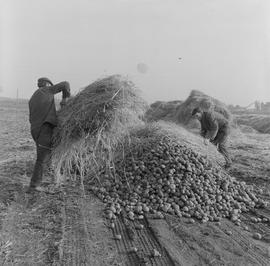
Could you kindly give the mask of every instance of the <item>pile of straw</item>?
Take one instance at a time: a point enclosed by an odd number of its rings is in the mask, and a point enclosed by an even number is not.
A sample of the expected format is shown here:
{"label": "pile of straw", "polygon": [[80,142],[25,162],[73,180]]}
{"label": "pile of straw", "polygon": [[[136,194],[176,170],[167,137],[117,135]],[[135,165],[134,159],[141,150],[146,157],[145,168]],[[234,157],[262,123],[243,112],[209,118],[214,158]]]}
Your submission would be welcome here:
{"label": "pile of straw", "polygon": [[54,135],[55,145],[53,152],[52,159],[53,168],[57,177],[57,181],[61,181],[64,176],[70,177],[75,173],[79,173],[81,177],[88,176],[97,176],[97,171],[104,163],[110,170],[112,167],[112,161],[114,149],[129,132],[132,127],[143,123],[142,119],[147,107],[146,103],[138,94],[133,83],[124,77],[117,75],[113,75],[95,82],[88,86],[75,96],[70,99],[65,107],[59,111],[59,125]]}
{"label": "pile of straw", "polygon": [[204,111],[211,110],[220,113],[226,118],[230,121],[232,121],[232,116],[226,105],[218,100],[207,95],[199,91],[193,90],[190,94],[188,98],[177,108],[176,113],[175,119],[180,123],[186,124],[186,125],[190,122],[192,110],[197,107],[201,107]]}
{"label": "pile of straw", "polygon": [[177,101],[171,101],[167,102],[161,101],[154,102],[154,103],[150,105],[150,107],[147,111],[145,116],[146,116],[147,121],[155,121],[162,120],[169,121],[173,120],[176,111],[179,106],[182,102],[183,101],[179,101],[175,100]]}
{"label": "pile of straw", "polygon": [[200,124],[197,120],[191,119],[191,113],[194,108],[199,107],[206,111],[211,110],[220,113],[232,123],[232,116],[226,105],[218,100],[207,95],[199,91],[193,90],[188,97],[184,102],[180,101],[174,101],[166,102],[158,101],[152,104],[147,111],[145,116],[147,121],[151,122],[160,120],[169,121],[182,124],[191,129],[196,128],[200,128]]}

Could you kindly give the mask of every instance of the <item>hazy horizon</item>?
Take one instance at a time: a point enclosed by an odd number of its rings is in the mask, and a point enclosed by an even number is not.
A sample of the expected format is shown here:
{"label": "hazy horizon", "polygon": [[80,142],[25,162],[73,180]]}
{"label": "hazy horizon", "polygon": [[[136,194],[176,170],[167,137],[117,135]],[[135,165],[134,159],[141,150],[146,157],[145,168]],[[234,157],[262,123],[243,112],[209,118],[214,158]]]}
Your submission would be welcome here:
{"label": "hazy horizon", "polygon": [[[238,104],[244,107],[256,100],[265,102],[270,101],[270,48],[270,3],[266,0],[171,0],[167,1],[155,0],[90,0],[56,0],[52,1],[38,0],[1,0],[0,55],[0,96],[14,98],[19,90],[19,98],[28,99],[36,89],[36,79],[42,76],[47,76],[55,83],[65,80],[69,81],[73,95],[81,88],[106,75],[119,74],[129,77],[143,93],[143,97],[150,103],[159,100],[183,100],[187,98],[191,90],[199,90],[228,104]],[[137,65],[141,63],[145,64],[138,69]]]}

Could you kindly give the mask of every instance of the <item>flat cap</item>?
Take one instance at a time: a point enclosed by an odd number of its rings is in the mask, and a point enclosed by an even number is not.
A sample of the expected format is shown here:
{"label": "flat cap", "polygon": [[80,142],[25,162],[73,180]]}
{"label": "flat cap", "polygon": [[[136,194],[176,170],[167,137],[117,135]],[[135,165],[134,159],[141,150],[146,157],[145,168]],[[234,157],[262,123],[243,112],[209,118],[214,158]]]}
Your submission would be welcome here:
{"label": "flat cap", "polygon": [[49,83],[53,86],[53,84],[50,79],[49,79],[45,77],[42,77],[38,79],[38,83],[39,82],[45,81]]}

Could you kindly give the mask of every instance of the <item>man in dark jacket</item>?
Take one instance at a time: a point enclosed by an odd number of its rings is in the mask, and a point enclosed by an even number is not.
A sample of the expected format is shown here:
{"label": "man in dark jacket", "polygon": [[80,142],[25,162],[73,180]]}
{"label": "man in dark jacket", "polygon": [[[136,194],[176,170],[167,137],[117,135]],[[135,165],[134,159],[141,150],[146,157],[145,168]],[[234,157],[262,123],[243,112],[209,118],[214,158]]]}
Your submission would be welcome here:
{"label": "man in dark jacket", "polygon": [[54,99],[54,95],[62,91],[62,98],[61,107],[65,104],[67,98],[70,97],[70,88],[69,83],[65,81],[54,85],[48,78],[43,77],[43,78],[38,79],[38,88],[31,97],[29,101],[29,119],[31,126],[31,134],[36,144],[37,156],[35,165],[28,192],[35,190],[39,191],[44,190],[40,186],[42,179],[44,165],[47,163],[50,155],[52,143],[53,130],[57,125],[57,121],[56,108]]}
{"label": "man in dark jacket", "polygon": [[201,124],[201,136],[205,138],[205,139],[209,139],[215,146],[217,146],[218,150],[224,157],[226,162],[225,167],[225,168],[229,168],[230,167],[232,162],[231,160],[228,152],[226,146],[227,139],[230,132],[230,128],[228,120],[221,114],[217,112],[213,111],[203,111],[199,108],[195,108],[192,112],[192,117],[193,117],[199,120]]}

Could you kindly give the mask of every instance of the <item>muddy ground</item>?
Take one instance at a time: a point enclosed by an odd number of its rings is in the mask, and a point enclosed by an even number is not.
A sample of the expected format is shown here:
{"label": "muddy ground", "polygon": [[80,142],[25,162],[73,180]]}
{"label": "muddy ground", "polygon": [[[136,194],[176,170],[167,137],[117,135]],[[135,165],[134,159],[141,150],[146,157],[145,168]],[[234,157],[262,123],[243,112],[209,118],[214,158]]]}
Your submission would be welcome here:
{"label": "muddy ground", "polygon": [[[145,229],[139,233],[134,241],[129,240],[125,232],[124,222],[120,219],[116,226],[113,230],[108,228],[106,220],[103,216],[103,203],[86,191],[82,190],[79,182],[70,182],[58,189],[52,184],[53,178],[50,172],[46,172],[44,180],[50,193],[39,193],[29,196],[25,192],[31,176],[35,157],[35,147],[29,132],[27,101],[20,101],[0,100],[0,253],[0,265],[175,265],[270,265],[270,222],[256,223],[249,221],[252,216],[270,218],[270,209],[260,209],[253,213],[245,214],[242,218],[242,223],[239,227],[225,219],[218,223],[201,223],[189,224],[187,219],[167,216],[165,220],[144,220]],[[263,198],[269,201],[270,197],[270,134],[261,134],[251,130],[236,130],[231,138],[229,148],[232,153],[234,163],[229,173],[238,179],[257,186]],[[163,257],[151,258],[151,253],[154,248],[160,252]],[[255,232],[261,233],[262,239],[257,241],[252,237]],[[119,241],[114,241],[116,233],[121,233],[124,238]],[[139,248],[138,256],[130,251],[135,246]],[[140,259],[140,253],[144,259]]]}

